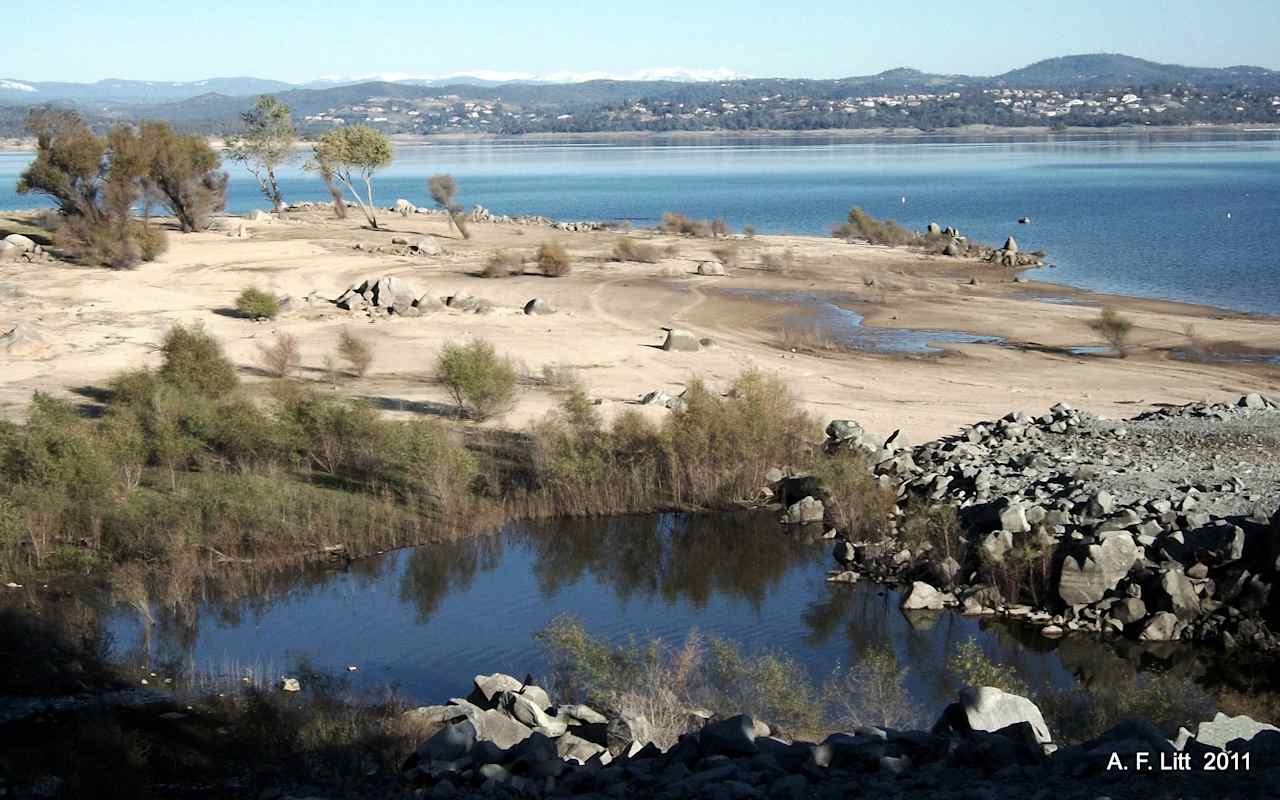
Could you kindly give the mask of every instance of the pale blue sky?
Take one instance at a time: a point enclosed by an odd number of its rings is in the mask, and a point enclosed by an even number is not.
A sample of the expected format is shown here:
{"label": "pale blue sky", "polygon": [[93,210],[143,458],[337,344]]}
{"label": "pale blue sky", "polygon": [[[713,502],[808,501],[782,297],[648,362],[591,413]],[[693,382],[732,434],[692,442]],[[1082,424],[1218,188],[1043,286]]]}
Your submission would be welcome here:
{"label": "pale blue sky", "polygon": [[1087,52],[1121,52],[1154,60],[1206,66],[1248,63],[1280,69],[1280,0],[1044,0],[944,2],[809,0],[799,2],[706,0],[592,0],[413,2],[409,0],[221,0],[211,3],[160,3],[155,0],[48,0],[37,5],[38,16],[21,24],[24,34],[7,36],[0,57],[0,77],[36,80],[95,80],[109,77],[174,81],[237,75],[300,81],[326,76],[354,77],[383,73],[423,76],[482,71],[544,75],[560,72],[628,73],[655,68],[725,69],[757,77],[836,77],[871,73],[895,66],[912,66],[929,71],[995,74],[1050,56]]}

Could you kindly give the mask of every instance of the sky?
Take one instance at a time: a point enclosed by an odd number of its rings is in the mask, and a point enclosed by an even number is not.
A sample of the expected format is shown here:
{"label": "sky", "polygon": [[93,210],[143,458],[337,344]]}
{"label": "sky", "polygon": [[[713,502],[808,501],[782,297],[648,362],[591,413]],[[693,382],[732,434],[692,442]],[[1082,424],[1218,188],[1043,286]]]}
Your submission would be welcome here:
{"label": "sky", "polygon": [[499,77],[593,73],[622,77],[666,67],[763,77],[844,77],[909,65],[926,71],[992,75],[1060,54],[1118,52],[1154,60],[1200,66],[1248,64],[1280,69],[1280,0],[966,0],[960,3],[842,0],[791,2],[748,0],[594,0],[462,1],[362,0],[221,0],[215,3],[159,3],[154,0],[44,0],[39,12],[64,46],[50,46],[49,36],[8,36],[0,53],[0,78],[81,81],[115,78],[176,81],[247,75],[301,83],[323,77],[349,78],[388,74],[414,78],[487,71]]}

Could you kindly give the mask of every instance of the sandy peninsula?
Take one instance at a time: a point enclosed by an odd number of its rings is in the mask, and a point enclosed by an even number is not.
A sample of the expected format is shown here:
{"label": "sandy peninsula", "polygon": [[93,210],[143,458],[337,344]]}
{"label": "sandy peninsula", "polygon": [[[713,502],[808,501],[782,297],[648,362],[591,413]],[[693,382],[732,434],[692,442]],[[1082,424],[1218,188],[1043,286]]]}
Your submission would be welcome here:
{"label": "sandy peninsula", "polygon": [[[303,355],[302,379],[344,396],[368,399],[390,414],[448,413],[448,394],[431,376],[435,355],[445,341],[481,336],[521,363],[528,374],[514,410],[488,424],[521,429],[556,404],[555,391],[541,380],[544,367],[573,368],[608,417],[657,388],[676,395],[695,375],[718,387],[749,367],[778,373],[819,419],[853,418],[881,436],[899,428],[915,442],[945,434],[965,424],[1017,410],[1040,413],[1059,400],[1104,416],[1128,416],[1151,404],[1231,400],[1247,392],[1280,393],[1280,365],[1225,359],[1220,354],[1280,352],[1280,320],[1186,305],[1098,295],[1024,280],[991,265],[816,237],[764,236],[738,241],[741,263],[722,278],[696,274],[719,242],[640,232],[624,234],[650,242],[667,253],[657,264],[611,262],[610,253],[622,233],[566,231],[504,223],[473,223],[471,240],[462,240],[437,215],[382,216],[382,230],[365,229],[357,211],[346,221],[333,220],[328,210],[311,209],[248,225],[247,239],[216,232],[170,235],[170,250],[159,260],[126,272],[53,263],[0,265],[0,333],[23,322],[39,341],[0,351],[0,415],[19,418],[35,390],[90,404],[114,372],[158,361],[157,345],[167,326],[199,321],[220,338],[251,384],[269,382],[256,365],[259,347],[280,330],[300,339]],[[1001,338],[996,342],[938,345],[937,353],[904,355],[826,346],[806,334],[823,301],[857,312],[867,325],[896,329],[940,329]],[[354,283],[383,276],[403,278],[419,292],[443,298],[464,291],[492,303],[491,313],[478,314],[448,309],[413,318],[342,311],[331,302]],[[555,240],[568,249],[575,267],[567,278],[543,278],[530,263],[525,275],[495,280],[479,276],[485,262],[498,249],[530,257],[539,243]],[[324,364],[343,328],[352,328],[376,345],[376,361],[366,378],[330,374]],[[1103,344],[1087,326],[1107,304],[1134,320],[1133,352],[1123,360],[1107,352],[1073,353],[1072,348]],[[250,322],[231,311],[237,293],[252,285],[291,297],[291,311],[272,322]],[[674,326],[714,340],[716,347],[700,352],[663,352],[663,328]],[[397,239],[423,237],[439,244],[440,255],[424,256],[373,252]],[[793,252],[793,265],[784,274],[760,268],[761,254]],[[525,316],[521,307],[537,296],[558,309],[552,316]],[[1186,358],[1191,349],[1218,355]]]}

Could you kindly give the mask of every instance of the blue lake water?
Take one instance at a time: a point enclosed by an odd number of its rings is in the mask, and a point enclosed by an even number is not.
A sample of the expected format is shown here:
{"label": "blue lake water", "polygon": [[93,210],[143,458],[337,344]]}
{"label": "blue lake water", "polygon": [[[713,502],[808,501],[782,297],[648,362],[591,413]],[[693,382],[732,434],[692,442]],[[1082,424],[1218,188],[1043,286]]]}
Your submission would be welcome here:
{"label": "blue lake water", "polygon": [[[1034,271],[1031,276],[1097,290],[1202,303],[1257,313],[1280,313],[1280,131],[1251,134],[1171,135],[1144,137],[1049,137],[1027,140],[842,141],[815,139],[715,139],[696,143],[524,142],[445,143],[398,148],[395,163],[376,179],[376,202],[389,206],[398,197],[427,204],[426,177],[440,171],[457,177],[462,201],[503,213],[544,215],[559,219],[626,219],[648,226],[669,209],[704,217],[722,216],[735,228],[750,223],[760,232],[825,233],[855,205],[916,228],[937,220],[979,240],[999,243],[1012,233],[1025,250],[1043,249],[1057,268]],[[0,153],[0,209],[32,206],[33,199],[15,196],[12,187],[30,155]],[[285,193],[290,200],[328,200],[320,181],[294,167],[283,178]],[[238,212],[265,206],[248,174],[233,167],[229,209]]]}
{"label": "blue lake water", "polygon": [[415,701],[430,702],[467,694],[474,674],[497,671],[544,676],[545,661],[533,635],[562,613],[576,616],[591,633],[616,643],[659,637],[677,647],[691,630],[732,640],[751,653],[770,651],[793,657],[819,683],[839,668],[857,665],[872,647],[889,647],[908,669],[907,684],[914,699],[931,714],[947,702],[958,688],[945,663],[955,646],[972,638],[996,661],[1009,665],[1034,686],[1115,685],[1135,680],[1138,662],[1090,637],[1044,638],[1032,627],[942,612],[901,612],[899,593],[871,583],[831,584],[824,579],[832,563],[829,542],[814,541],[781,527],[771,513],[695,516],[664,514],[509,525],[495,534],[395,551],[353,564],[349,569],[294,568],[257,575],[235,588],[213,579],[193,588],[187,602],[174,603],[172,595],[152,606],[155,621],[147,638],[137,611],[122,606],[108,616],[108,626],[122,660],[170,675],[165,668],[238,675],[247,667],[270,681],[306,662],[312,669],[347,677],[358,690],[394,685]]}

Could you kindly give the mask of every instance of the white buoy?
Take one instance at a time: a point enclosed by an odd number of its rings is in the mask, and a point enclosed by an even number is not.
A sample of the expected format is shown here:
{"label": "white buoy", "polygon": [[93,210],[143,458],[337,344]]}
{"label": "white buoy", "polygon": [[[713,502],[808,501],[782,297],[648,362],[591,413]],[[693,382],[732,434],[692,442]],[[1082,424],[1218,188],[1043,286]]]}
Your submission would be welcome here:
{"label": "white buoy", "polygon": [[1226,215],[1227,219],[1231,219],[1231,213],[1229,212],[1228,211]]}
{"label": "white buoy", "polygon": [[901,197],[901,201],[904,205],[907,201],[907,198],[904,196]]}

